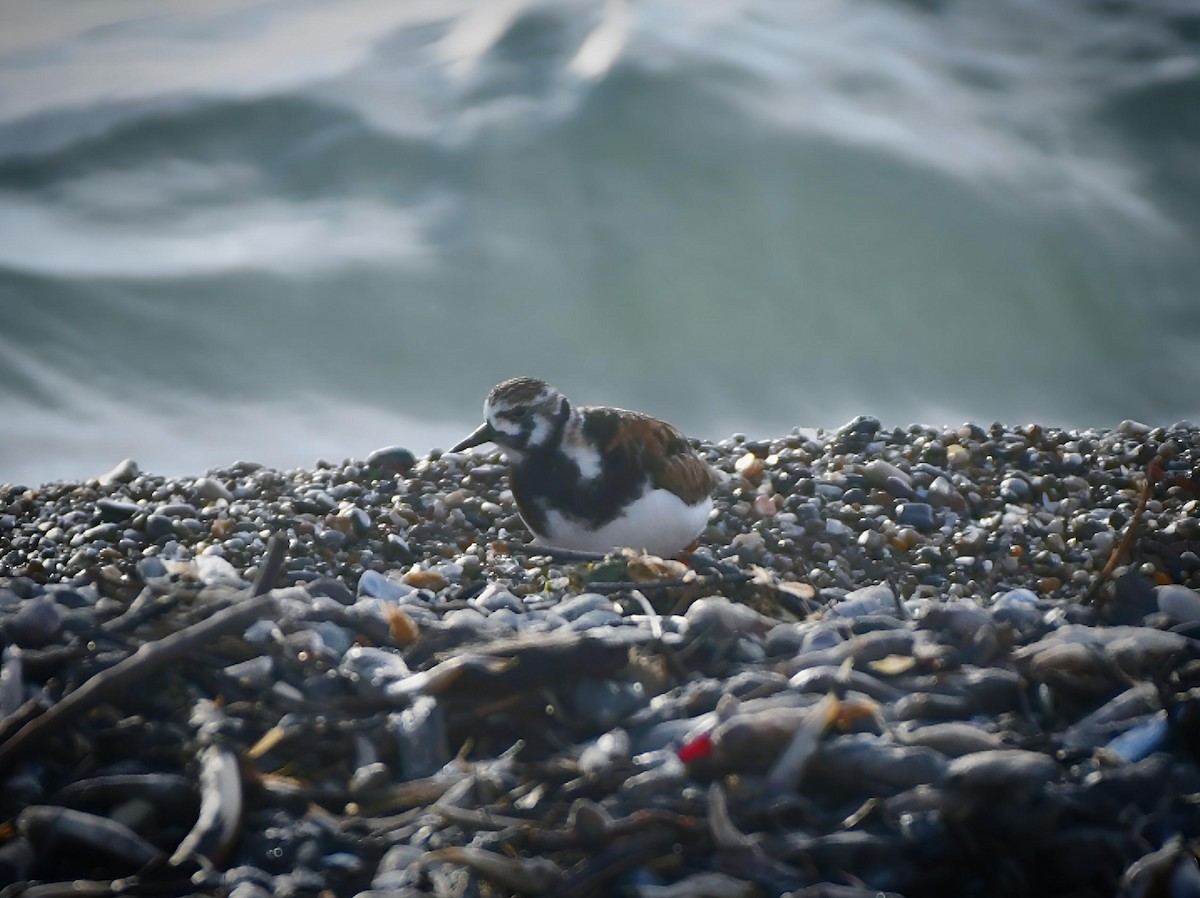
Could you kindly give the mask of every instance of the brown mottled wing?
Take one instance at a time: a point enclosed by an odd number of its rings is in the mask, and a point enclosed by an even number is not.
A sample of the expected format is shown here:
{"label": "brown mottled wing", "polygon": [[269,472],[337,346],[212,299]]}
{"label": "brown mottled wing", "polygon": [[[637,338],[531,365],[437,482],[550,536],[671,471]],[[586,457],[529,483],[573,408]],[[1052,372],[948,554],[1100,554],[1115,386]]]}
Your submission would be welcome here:
{"label": "brown mottled wing", "polygon": [[668,490],[688,504],[695,504],[710,494],[717,484],[717,477],[712,468],[696,454],[684,436],[672,425],[655,418],[623,410],[616,410],[616,420],[610,423],[616,426],[606,446],[609,451],[623,451],[650,473],[651,481],[655,487]]}

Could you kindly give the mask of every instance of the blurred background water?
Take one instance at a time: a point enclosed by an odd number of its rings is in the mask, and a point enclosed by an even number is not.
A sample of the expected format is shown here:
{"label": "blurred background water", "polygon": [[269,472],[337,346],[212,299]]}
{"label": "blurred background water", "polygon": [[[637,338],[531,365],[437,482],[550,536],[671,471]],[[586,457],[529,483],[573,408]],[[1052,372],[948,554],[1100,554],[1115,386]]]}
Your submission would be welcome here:
{"label": "blurred background water", "polygon": [[1126,416],[1158,425],[1200,416],[1200,13],[1196,0],[713,0],[430,0],[88,0],[0,0],[0,483],[98,476],[126,455],[158,474],[193,474],[243,457],[280,467],[362,456],[381,445],[448,446],[475,424],[488,387],[521,372],[550,379],[579,403],[613,403],[661,414],[697,436],[773,435],[874,413],[889,426],[1032,421],[1059,426],[1113,426]]}

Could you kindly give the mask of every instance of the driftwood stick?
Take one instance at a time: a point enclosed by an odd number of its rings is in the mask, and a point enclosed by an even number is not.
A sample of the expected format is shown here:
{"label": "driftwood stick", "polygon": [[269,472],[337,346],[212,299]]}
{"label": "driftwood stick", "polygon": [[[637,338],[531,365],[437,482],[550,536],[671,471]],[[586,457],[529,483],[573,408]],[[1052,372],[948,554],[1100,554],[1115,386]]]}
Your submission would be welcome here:
{"label": "driftwood stick", "polygon": [[45,744],[45,740],[63,729],[79,716],[138,682],[143,682],[155,672],[182,659],[220,636],[243,629],[254,621],[273,612],[276,606],[274,596],[262,595],[248,599],[215,614],[206,620],[154,642],[144,644],[134,653],[115,665],[95,675],[48,710],[22,727],[0,746],[0,776],[4,775],[29,752]]}
{"label": "driftwood stick", "polygon": [[1148,464],[1140,487],[1138,502],[1121,540],[1112,551],[1106,565],[1095,578],[1082,600],[1084,604],[1090,604],[1094,602],[1101,587],[1111,578],[1112,574],[1123,558],[1131,552],[1141,518],[1146,509],[1155,482],[1159,475],[1158,458]]}

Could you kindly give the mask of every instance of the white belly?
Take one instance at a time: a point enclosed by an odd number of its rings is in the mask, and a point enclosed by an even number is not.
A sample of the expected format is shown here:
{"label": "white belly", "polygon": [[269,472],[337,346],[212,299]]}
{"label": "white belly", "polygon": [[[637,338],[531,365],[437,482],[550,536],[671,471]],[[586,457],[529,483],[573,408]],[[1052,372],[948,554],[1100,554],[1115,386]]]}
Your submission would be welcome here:
{"label": "white belly", "polygon": [[539,542],[548,545],[585,551],[606,552],[614,548],[629,547],[661,556],[672,556],[691,544],[705,527],[712,507],[711,497],[695,505],[688,505],[668,490],[656,489],[639,498],[619,517],[597,529],[589,529],[585,523],[552,510],[546,516],[547,532],[536,534]]}

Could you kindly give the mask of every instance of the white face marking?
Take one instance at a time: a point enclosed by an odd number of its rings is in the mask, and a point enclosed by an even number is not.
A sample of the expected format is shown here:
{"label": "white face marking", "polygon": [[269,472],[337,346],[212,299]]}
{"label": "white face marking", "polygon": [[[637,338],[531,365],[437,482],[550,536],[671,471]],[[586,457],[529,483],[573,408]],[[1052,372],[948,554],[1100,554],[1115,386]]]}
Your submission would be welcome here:
{"label": "white face marking", "polygon": [[594,479],[600,475],[602,466],[601,454],[593,443],[582,436],[582,420],[578,415],[573,413],[572,418],[568,425],[563,445],[564,452],[578,467],[583,478],[589,480]]}
{"label": "white face marking", "polygon": [[579,521],[556,511],[549,511],[546,516],[547,532],[536,534],[539,542],[548,545],[585,551],[605,552],[618,546],[642,549],[659,556],[674,555],[691,543],[706,526],[713,505],[710,497],[690,507],[669,491],[656,489],[639,498],[618,518],[595,530],[590,529]]}
{"label": "white face marking", "polygon": [[533,446],[541,446],[550,435],[551,421],[543,414],[537,413],[534,419],[535,423],[530,433],[528,440],[528,445]]}

